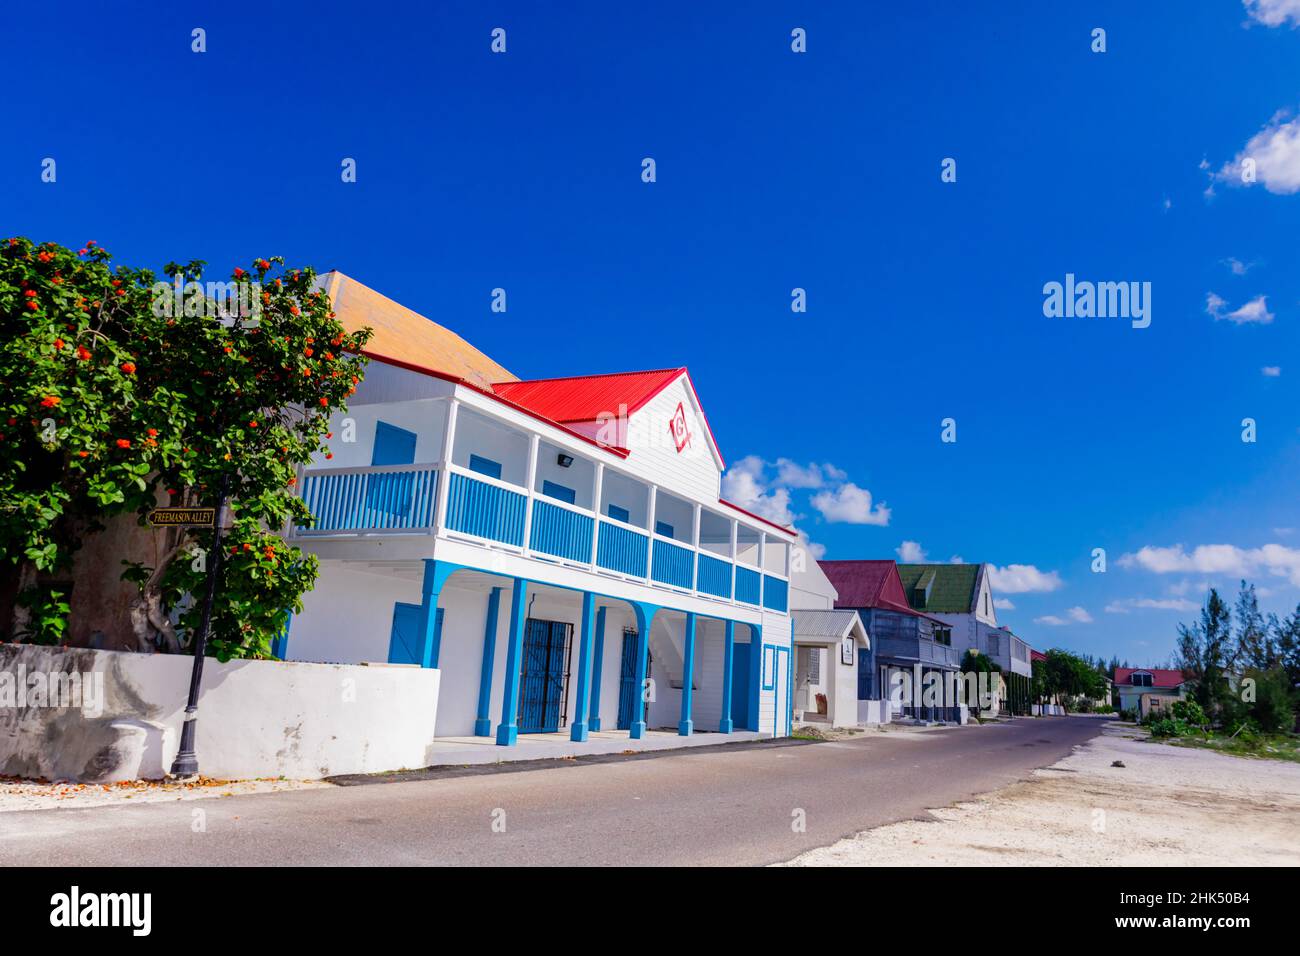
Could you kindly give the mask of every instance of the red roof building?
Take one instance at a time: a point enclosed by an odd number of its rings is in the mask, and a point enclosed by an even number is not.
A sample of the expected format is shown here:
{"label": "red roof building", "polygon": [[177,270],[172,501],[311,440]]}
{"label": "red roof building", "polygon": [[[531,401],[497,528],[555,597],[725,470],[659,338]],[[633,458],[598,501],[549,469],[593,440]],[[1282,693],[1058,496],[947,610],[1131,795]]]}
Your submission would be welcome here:
{"label": "red roof building", "polygon": [[[1185,682],[1186,678],[1181,671],[1173,669],[1145,668],[1115,668],[1115,685],[1144,686],[1169,689],[1177,688]],[[1133,683],[1133,674],[1152,676],[1150,683]]]}

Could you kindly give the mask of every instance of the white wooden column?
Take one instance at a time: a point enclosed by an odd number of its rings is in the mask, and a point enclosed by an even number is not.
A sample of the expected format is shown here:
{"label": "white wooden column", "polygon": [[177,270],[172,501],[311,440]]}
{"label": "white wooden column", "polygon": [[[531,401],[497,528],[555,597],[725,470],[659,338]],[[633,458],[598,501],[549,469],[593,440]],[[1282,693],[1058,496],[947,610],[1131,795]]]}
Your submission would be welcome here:
{"label": "white wooden column", "polygon": [[530,438],[528,461],[526,472],[526,506],[523,545],[525,552],[531,552],[531,531],[533,512],[535,479],[540,440],[538,435],[532,434]]}
{"label": "white wooden column", "polygon": [[453,398],[449,401],[441,452],[442,469],[438,492],[437,512],[435,524],[435,531],[445,528],[451,480],[450,467],[454,447],[454,439],[458,415],[459,401]]}

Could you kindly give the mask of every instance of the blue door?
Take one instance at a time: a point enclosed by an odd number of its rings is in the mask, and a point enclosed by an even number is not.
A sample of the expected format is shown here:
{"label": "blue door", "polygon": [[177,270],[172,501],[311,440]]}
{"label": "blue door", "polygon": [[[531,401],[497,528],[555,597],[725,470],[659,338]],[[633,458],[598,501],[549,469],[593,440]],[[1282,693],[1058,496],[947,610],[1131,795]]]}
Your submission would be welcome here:
{"label": "blue door", "polygon": [[623,643],[620,676],[619,705],[616,725],[617,729],[629,730],[632,723],[637,693],[636,678],[636,670],[639,639],[637,632],[626,629],[623,634]]}
{"label": "blue door", "polygon": [[[420,629],[421,605],[402,603],[395,603],[390,635],[390,644],[388,656],[388,663],[413,664],[421,664],[423,659]],[[435,644],[439,641],[442,628],[444,609],[437,609],[435,620]]]}
{"label": "blue door", "polygon": [[731,717],[735,727],[739,728],[754,729],[747,727],[749,694],[749,667],[751,644],[735,643],[733,650]]}
{"label": "blue door", "polygon": [[520,691],[519,733],[546,733],[558,731],[565,717],[564,706],[566,700],[567,666],[572,628],[570,624],[533,619],[526,620]]}

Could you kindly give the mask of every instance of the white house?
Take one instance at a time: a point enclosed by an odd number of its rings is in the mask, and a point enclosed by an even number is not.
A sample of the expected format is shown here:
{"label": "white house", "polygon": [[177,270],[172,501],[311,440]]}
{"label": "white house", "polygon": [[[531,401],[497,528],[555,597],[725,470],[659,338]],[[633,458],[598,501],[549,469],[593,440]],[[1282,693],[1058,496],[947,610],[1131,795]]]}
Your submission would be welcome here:
{"label": "white house", "polygon": [[795,653],[794,718],[796,722],[827,723],[835,727],[852,727],[889,719],[878,701],[859,701],[859,652],[868,652],[871,646],[869,634],[856,610],[834,608],[838,593],[816,561],[807,559],[805,553],[795,550],[799,560],[792,571],[790,597]]}
{"label": "white house", "polygon": [[448,332],[430,346],[425,320],[335,272],[323,279],[345,324],[381,328],[368,349],[372,362],[347,411],[333,420],[330,451],[301,472],[298,487],[317,520],[286,534],[321,561],[320,577],[278,649],[288,660],[406,664],[439,669],[436,736],[490,738],[507,747],[521,734],[562,734],[584,742],[590,732],[619,729],[638,739],[650,728],[671,728],[682,734],[746,730],[785,736],[791,727],[791,621],[788,609],[789,562],[797,534],[720,499],[723,461],[689,373],[683,368],[521,382]]}

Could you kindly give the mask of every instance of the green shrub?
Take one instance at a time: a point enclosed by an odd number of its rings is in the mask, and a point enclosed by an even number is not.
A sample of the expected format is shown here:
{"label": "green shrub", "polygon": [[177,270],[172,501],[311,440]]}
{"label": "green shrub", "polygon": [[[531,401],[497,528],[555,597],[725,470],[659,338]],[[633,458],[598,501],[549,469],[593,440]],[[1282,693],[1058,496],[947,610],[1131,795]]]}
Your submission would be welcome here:
{"label": "green shrub", "polygon": [[1207,725],[1208,719],[1202,707],[1197,701],[1190,699],[1182,699],[1174,702],[1170,708],[1172,717],[1185,723],[1201,729]]}

